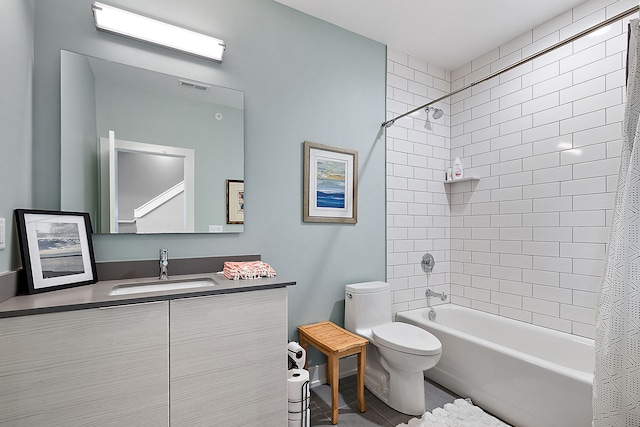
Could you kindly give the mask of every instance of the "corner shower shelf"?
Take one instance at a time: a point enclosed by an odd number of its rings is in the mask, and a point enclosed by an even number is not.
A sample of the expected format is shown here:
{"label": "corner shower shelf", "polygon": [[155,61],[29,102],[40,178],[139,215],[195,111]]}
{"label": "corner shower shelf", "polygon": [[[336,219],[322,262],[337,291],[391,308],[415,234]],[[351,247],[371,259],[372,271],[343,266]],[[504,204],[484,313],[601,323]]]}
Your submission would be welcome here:
{"label": "corner shower shelf", "polygon": [[444,184],[451,184],[461,182],[471,181],[475,180],[479,180],[481,178],[471,177],[464,177],[464,178],[448,180],[443,181]]}

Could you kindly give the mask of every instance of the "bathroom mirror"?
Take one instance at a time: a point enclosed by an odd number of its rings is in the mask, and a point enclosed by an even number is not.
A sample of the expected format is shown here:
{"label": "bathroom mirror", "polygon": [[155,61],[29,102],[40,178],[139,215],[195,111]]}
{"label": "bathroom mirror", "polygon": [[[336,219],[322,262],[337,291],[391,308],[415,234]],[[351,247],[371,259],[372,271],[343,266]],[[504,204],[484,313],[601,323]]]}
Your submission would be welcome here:
{"label": "bathroom mirror", "polygon": [[227,224],[227,180],[244,181],[244,94],[240,91],[61,50],[61,210],[89,212],[96,233],[187,233],[242,232],[245,224]]}

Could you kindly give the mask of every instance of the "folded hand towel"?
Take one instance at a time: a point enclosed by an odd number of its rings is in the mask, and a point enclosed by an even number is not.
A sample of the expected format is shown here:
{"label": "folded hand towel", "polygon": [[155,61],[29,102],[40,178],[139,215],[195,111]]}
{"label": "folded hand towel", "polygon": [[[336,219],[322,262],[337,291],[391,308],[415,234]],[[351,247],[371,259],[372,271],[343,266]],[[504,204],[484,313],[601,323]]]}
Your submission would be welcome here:
{"label": "folded hand towel", "polygon": [[225,262],[224,264],[223,273],[226,278],[231,280],[248,279],[253,279],[263,277],[275,277],[276,273],[271,266],[261,261],[252,261],[250,262]]}

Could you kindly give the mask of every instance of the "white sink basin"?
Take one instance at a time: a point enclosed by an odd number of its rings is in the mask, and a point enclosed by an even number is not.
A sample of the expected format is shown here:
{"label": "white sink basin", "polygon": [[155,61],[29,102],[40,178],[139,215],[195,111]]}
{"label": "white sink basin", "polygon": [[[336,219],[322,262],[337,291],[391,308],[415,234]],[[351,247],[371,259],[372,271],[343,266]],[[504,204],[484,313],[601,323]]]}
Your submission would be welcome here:
{"label": "white sink basin", "polygon": [[137,284],[117,285],[112,288],[108,295],[127,295],[141,293],[155,292],[201,288],[215,286],[216,284],[211,278],[203,278],[201,279],[195,279],[180,281],[166,281],[146,283]]}

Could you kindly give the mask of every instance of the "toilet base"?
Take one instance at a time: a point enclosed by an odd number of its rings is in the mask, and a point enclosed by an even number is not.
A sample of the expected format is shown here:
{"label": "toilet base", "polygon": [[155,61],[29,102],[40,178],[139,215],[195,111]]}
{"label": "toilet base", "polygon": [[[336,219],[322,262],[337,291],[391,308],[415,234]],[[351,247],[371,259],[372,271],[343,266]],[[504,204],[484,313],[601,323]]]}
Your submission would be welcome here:
{"label": "toilet base", "polygon": [[425,402],[424,375],[424,371],[406,371],[389,368],[385,362],[379,358],[379,353],[377,348],[370,345],[367,354],[367,363],[365,371],[365,385],[369,391],[386,404],[395,410],[408,415],[416,416],[421,416],[426,410]]}
{"label": "toilet base", "polygon": [[424,382],[424,373],[421,371],[407,371],[395,370],[390,376],[390,385],[388,405],[398,411],[410,415],[419,416],[423,415],[426,410]]}
{"label": "toilet base", "polygon": [[389,391],[389,382],[388,373],[380,371],[374,371],[367,366],[364,383],[366,388],[379,399],[388,405]]}
{"label": "toilet base", "polygon": [[[399,380],[390,382],[389,374],[385,372],[386,376],[385,381],[381,381],[379,373],[374,376],[365,375],[365,385],[367,389],[379,399],[396,411],[409,415],[416,416],[422,416],[426,410],[423,373],[410,372],[408,376],[402,375],[392,377]],[[393,384],[404,384],[410,385],[406,383],[412,383],[410,387],[402,385],[394,388]]]}

